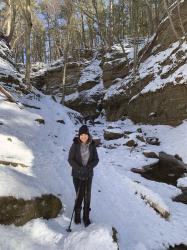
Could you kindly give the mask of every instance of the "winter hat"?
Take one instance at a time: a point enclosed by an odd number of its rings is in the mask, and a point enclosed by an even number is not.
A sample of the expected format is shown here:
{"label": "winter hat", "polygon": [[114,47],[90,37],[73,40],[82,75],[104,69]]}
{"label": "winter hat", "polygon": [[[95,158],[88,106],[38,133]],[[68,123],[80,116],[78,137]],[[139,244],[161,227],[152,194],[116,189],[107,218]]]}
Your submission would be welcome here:
{"label": "winter hat", "polygon": [[87,134],[89,137],[90,133],[89,135],[89,130],[87,126],[88,125],[82,125],[79,129],[79,136],[82,134]]}

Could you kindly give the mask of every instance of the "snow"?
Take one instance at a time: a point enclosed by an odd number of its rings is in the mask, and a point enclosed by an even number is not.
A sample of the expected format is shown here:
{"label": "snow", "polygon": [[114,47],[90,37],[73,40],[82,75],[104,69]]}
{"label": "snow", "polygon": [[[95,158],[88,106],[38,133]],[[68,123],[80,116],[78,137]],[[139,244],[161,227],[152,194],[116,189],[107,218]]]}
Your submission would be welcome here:
{"label": "snow", "polygon": [[99,83],[95,86],[88,90],[84,90],[80,92],[77,91],[72,94],[68,95],[65,96],[65,102],[69,102],[68,101],[72,102],[77,100],[78,99],[82,100],[81,101],[81,102],[88,103],[90,104],[91,102],[95,103],[94,97],[98,95],[100,96],[103,92],[104,90],[103,82],[101,79],[100,83]]}
{"label": "snow", "polygon": [[[91,215],[92,224],[87,228],[72,224],[72,233],[68,234],[65,230],[68,226],[75,196],[71,175],[71,170],[67,162],[68,151],[75,133],[79,126],[73,124],[68,115],[71,110],[56,103],[49,97],[42,95],[40,100],[31,99],[32,95],[20,97],[20,101],[29,104],[40,106],[40,110],[27,108],[21,109],[15,104],[7,102],[1,96],[0,103],[0,116],[2,121],[0,139],[2,147],[0,155],[0,159],[23,163],[28,166],[27,168],[6,166],[1,166],[0,173],[0,195],[11,195],[28,199],[44,193],[52,193],[61,198],[66,211],[55,219],[47,221],[42,219],[32,220],[22,227],[17,228],[13,225],[7,226],[0,226],[1,237],[0,246],[3,245],[3,250],[7,250],[12,248],[16,249],[53,250],[72,249],[86,250],[99,249],[117,249],[116,244],[112,242],[111,231],[113,225],[116,229],[120,249],[127,250],[147,249],[151,250],[168,248],[167,246],[179,243],[186,243],[187,224],[185,219],[186,213],[185,204],[173,202],[171,198],[181,193],[179,188],[166,184],[150,181],[130,171],[133,166],[139,168],[152,163],[158,159],[146,159],[141,152],[148,151],[164,151],[171,154],[177,153],[187,162],[186,152],[187,140],[183,133],[187,130],[187,121],[175,128],[168,126],[155,126],[141,125],[142,131],[149,136],[157,136],[162,141],[159,147],[140,142],[137,148],[131,150],[123,145],[126,139],[122,138],[111,142],[103,139],[103,130],[111,125],[116,130],[134,132],[128,136],[133,139],[137,134],[137,130],[140,126],[135,125],[129,120],[114,122],[107,122],[90,127],[91,133],[100,138],[103,144],[98,150],[100,160],[99,165],[95,169],[92,194]],[[167,221],[163,218],[141,198],[142,194],[172,214]],[[45,125],[36,123],[35,118],[41,118],[45,120]],[[117,149],[109,149],[104,145],[117,144]],[[65,124],[56,123],[58,119],[63,119]],[[22,242],[20,247],[20,237]],[[11,150],[7,149],[11,146]]]}
{"label": "snow", "polygon": [[102,74],[102,70],[100,66],[99,66],[101,62],[101,61],[97,59],[93,59],[87,67],[82,71],[81,76],[79,80],[78,85],[80,86],[84,84],[86,84],[86,82],[93,81],[95,82],[97,77],[98,79],[99,77],[99,81]]}
{"label": "snow", "polygon": [[116,133],[119,134],[117,133],[121,134],[124,132],[119,128],[114,128],[116,129],[110,128],[112,129],[107,128],[106,130],[105,128],[105,131],[110,133],[110,132],[112,133]]}
{"label": "snow", "polygon": [[69,95],[67,95],[65,96],[65,100],[66,102],[71,101],[75,101],[78,97],[79,99],[79,95],[78,91],[77,91]]}
{"label": "snow", "polygon": [[124,78],[125,79],[120,79],[116,84],[112,84],[107,90],[104,96],[104,100],[108,100],[114,96],[119,96],[125,94],[125,90],[122,88],[125,87],[131,80],[132,79],[128,79]]}
{"label": "snow", "polygon": [[179,187],[187,188],[187,177],[182,178],[178,179],[177,184],[178,188]]}
{"label": "snow", "polygon": [[20,168],[19,171],[18,171],[6,166],[1,165],[0,180],[1,189],[0,190],[0,196],[12,196],[18,198],[28,199],[32,199],[33,197],[40,196],[44,193],[47,193],[47,190],[45,190],[37,178],[33,176],[29,176],[28,174],[21,173]]}
{"label": "snow", "polygon": [[5,3],[0,3],[0,10],[3,10],[5,7],[6,6]]}
{"label": "snow", "polygon": [[64,250],[75,250],[86,249],[93,250],[98,249],[96,250],[101,250],[105,249],[106,250],[110,250],[114,248],[114,243],[112,239],[112,235],[111,228],[106,226],[107,225],[99,225],[93,224],[84,231],[80,231],[72,233],[65,241],[64,244]]}
{"label": "snow", "polygon": [[[0,195],[28,199],[48,193],[52,193],[61,199],[65,210],[57,218],[49,220],[35,219],[20,227],[0,225],[0,249],[7,250],[95,250],[117,250],[117,245],[112,239],[112,227],[116,227],[119,247],[120,250],[164,250],[176,244],[187,244],[187,230],[186,205],[175,202],[171,199],[182,192],[178,187],[186,185],[186,177],[180,179],[177,187],[163,183],[148,180],[139,175],[132,172],[130,168],[141,168],[159,160],[149,159],[142,154],[144,151],[165,152],[172,155],[179,154],[187,164],[187,156],[186,152],[187,144],[187,120],[177,127],[163,126],[135,125],[129,120],[113,122],[107,122],[102,119],[100,124],[90,127],[91,134],[101,139],[102,144],[98,149],[100,162],[94,171],[92,194],[91,215],[92,224],[86,228],[81,225],[72,224],[72,233],[67,234],[66,229],[69,224],[75,197],[70,168],[67,159],[70,146],[80,124],[75,125],[72,118],[68,114],[73,111],[53,101],[51,97],[41,94],[40,101],[31,94],[17,98],[21,102],[40,107],[40,109],[33,109],[26,107],[21,109],[14,103],[6,102],[4,96],[0,94],[0,121],[4,124],[0,125],[0,140],[1,145],[0,160],[21,163],[16,167],[0,164]],[[150,136],[158,137],[161,142],[160,146],[149,145],[137,140],[138,146],[132,150],[125,145],[126,137],[106,142],[103,137],[103,131],[111,125],[114,131],[132,131],[128,138],[136,138],[137,128],[141,128],[143,132]],[[170,213],[170,217],[166,220],[147,203],[142,199],[142,195]],[[95,93],[96,87],[98,91],[103,88],[102,82],[91,90]],[[34,120],[43,118],[46,124],[40,124]],[[58,123],[62,118],[66,124]],[[21,167],[23,163],[28,167]],[[114,149],[108,147],[115,145]],[[12,70],[7,64],[7,69]]]}
{"label": "snow", "polygon": [[63,67],[64,61],[63,57],[55,61],[50,63],[37,62],[37,63],[32,64],[32,68],[31,71],[32,69],[31,76],[34,77],[39,76],[44,74],[49,70],[54,70],[60,67]]}
{"label": "snow", "polygon": [[[127,54],[127,58],[130,60],[133,60],[134,56],[134,51],[133,42],[131,38],[127,38],[123,40],[122,43],[123,46],[126,54]],[[118,43],[114,44],[111,48],[111,51],[113,51],[109,53],[109,52],[105,54],[105,58],[109,59],[111,58],[113,53],[119,53],[123,54],[123,51],[121,45]],[[140,39],[138,47],[139,47],[139,50],[144,47],[146,42],[148,42],[147,39],[143,38],[141,39]],[[127,59],[123,58],[122,61]],[[153,38],[148,39],[150,40]]]}
{"label": "snow", "polygon": [[10,75],[17,79],[17,74],[15,73],[17,73],[14,67],[8,62],[1,58],[0,59],[0,75],[8,77]]}
{"label": "snow", "polygon": [[[1,134],[0,137],[0,144],[3,145],[3,148],[1,148],[0,157],[0,159],[6,161],[10,161],[14,162],[15,158],[20,162],[28,166],[31,166],[33,161],[34,157],[31,150],[27,147],[25,143],[24,143],[14,136],[4,135]],[[1,121],[3,120],[2,118]],[[10,150],[11,147],[11,152]]]}

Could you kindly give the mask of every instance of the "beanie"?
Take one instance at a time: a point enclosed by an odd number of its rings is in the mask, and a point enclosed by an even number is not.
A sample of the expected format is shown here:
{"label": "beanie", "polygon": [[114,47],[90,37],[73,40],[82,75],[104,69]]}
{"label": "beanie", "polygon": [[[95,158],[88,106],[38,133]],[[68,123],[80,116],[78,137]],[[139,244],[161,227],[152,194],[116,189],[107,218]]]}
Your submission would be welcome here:
{"label": "beanie", "polygon": [[89,135],[89,130],[87,126],[88,125],[82,125],[79,129],[79,136],[82,134],[87,134],[89,137],[90,133]]}

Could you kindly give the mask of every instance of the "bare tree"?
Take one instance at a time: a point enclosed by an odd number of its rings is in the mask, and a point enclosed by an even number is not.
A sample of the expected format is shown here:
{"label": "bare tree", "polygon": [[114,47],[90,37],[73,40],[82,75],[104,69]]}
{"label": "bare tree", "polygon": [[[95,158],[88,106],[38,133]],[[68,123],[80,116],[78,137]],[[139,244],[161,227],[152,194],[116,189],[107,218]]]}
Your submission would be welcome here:
{"label": "bare tree", "polygon": [[20,5],[25,21],[26,26],[25,24],[26,29],[25,32],[26,50],[26,68],[25,79],[27,86],[28,90],[31,91],[32,86],[30,81],[30,77],[31,61],[31,33],[32,27],[31,10],[31,1],[29,0],[25,0],[25,4],[23,6],[23,2],[20,0],[19,1]]}
{"label": "bare tree", "polygon": [[61,104],[64,104],[65,96],[65,89],[66,77],[66,73],[68,58],[69,49],[70,41],[70,36],[72,20],[73,10],[73,4],[71,0],[66,0],[64,1],[67,17],[67,23],[65,35],[64,40],[64,59],[64,64],[62,78],[62,95]]}
{"label": "bare tree", "polygon": [[180,6],[180,2],[181,1],[177,0],[177,5],[178,15],[179,17],[180,25],[183,35],[184,36],[186,41],[187,41],[187,35],[184,28],[183,22],[181,16]]}
{"label": "bare tree", "polygon": [[170,11],[169,7],[166,0],[162,0],[164,1],[164,6],[168,16],[170,23],[172,29],[178,41],[179,40],[181,44],[181,38],[177,32],[174,25]]}
{"label": "bare tree", "polygon": [[15,26],[16,12],[16,7],[15,0],[6,0],[4,1],[6,5],[5,15],[5,19],[3,25],[3,30],[9,42],[12,40],[13,35]]}

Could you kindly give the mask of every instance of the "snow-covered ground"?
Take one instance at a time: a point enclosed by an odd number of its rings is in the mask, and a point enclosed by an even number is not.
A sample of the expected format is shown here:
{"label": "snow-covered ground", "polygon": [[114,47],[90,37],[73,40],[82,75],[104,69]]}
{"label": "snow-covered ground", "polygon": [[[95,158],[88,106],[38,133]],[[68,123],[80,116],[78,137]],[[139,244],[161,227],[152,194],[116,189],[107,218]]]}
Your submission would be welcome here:
{"label": "snow-covered ground", "polygon": [[[148,180],[130,171],[132,167],[140,167],[153,163],[156,159],[148,159],[143,156],[142,152],[146,150],[158,152],[163,151],[173,154],[177,153],[187,162],[186,150],[187,146],[187,140],[185,134],[187,130],[187,121],[175,128],[167,126],[141,126],[135,125],[129,120],[112,123],[107,123],[102,119],[103,124],[90,127],[91,133],[96,137],[101,138],[103,144],[98,149],[100,161],[95,170],[92,193],[91,216],[92,224],[86,228],[72,224],[72,233],[67,234],[66,229],[69,223],[75,196],[71,175],[71,170],[67,161],[68,153],[72,140],[79,125],[74,125],[68,114],[70,110],[53,101],[50,97],[42,95],[40,100],[32,99],[27,96],[20,98],[22,102],[42,108],[37,110],[29,108],[20,109],[16,104],[6,102],[3,96],[0,96],[0,119],[1,127],[0,139],[1,145],[0,160],[5,160],[25,164],[26,168],[20,167],[0,166],[0,195],[11,195],[28,199],[44,193],[52,193],[60,198],[65,208],[64,212],[55,219],[48,220],[38,219],[32,220],[22,227],[0,225],[0,249],[5,250],[32,250],[116,250],[117,246],[112,240],[112,227],[116,228],[120,250],[165,250],[170,245],[183,243],[187,245],[187,228],[186,205],[172,201],[172,197],[180,193],[180,189],[173,186]],[[126,138],[106,142],[103,138],[103,129],[110,125],[121,129],[134,132],[140,127],[149,136],[158,136],[161,142],[161,146],[151,146],[141,142],[138,147],[131,151],[125,144]],[[170,217],[166,220],[140,198],[140,193],[149,197],[170,213]],[[35,119],[44,119],[45,124],[39,124]],[[185,178],[180,180],[181,185],[185,186]],[[128,136],[134,139],[136,132]],[[116,149],[110,149],[110,145],[115,145]],[[60,123],[56,120],[64,120],[65,124]]]}

